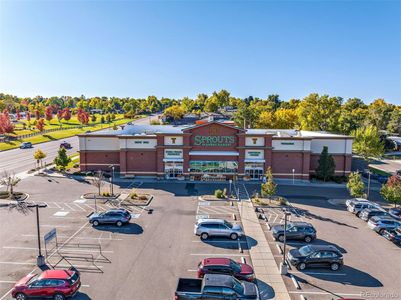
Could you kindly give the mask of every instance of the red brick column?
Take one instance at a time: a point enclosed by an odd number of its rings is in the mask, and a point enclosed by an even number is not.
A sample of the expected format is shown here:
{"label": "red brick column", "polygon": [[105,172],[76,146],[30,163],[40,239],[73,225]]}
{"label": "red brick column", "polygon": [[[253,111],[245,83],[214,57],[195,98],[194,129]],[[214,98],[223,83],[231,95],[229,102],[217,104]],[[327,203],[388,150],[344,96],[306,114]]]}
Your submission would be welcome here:
{"label": "red brick column", "polygon": [[238,173],[241,177],[242,176],[245,174],[245,161],[244,163],[245,157],[245,151],[246,137],[244,133],[241,133],[237,135],[238,139],[238,150],[239,154],[238,159]]}
{"label": "red brick column", "polygon": [[80,151],[80,169],[81,171],[85,171],[87,170],[86,163],[87,159],[86,161],[86,151]]}
{"label": "red brick column", "polygon": [[190,140],[191,138],[191,133],[184,133],[183,140],[183,147],[184,145],[183,152],[183,173],[185,174],[189,174],[189,170],[188,172],[189,166],[189,161],[190,159],[189,152],[191,148],[187,146],[191,146]]}
{"label": "red brick column", "polygon": [[302,173],[305,174],[309,174],[307,175],[302,175],[302,179],[309,179],[310,177],[309,173],[310,171],[311,166],[310,165],[310,152],[303,152],[302,157],[303,162],[302,167]]}
{"label": "red brick column", "polygon": [[[158,176],[162,176],[163,173],[164,175],[164,164],[163,160],[164,156],[164,149],[163,147],[161,148],[156,148],[156,170],[158,174]],[[157,146],[164,146],[164,136],[162,135],[157,135]]]}
{"label": "red brick column", "polygon": [[127,150],[125,149],[121,149],[120,152],[120,172],[122,176],[125,176],[125,172],[127,172]]}

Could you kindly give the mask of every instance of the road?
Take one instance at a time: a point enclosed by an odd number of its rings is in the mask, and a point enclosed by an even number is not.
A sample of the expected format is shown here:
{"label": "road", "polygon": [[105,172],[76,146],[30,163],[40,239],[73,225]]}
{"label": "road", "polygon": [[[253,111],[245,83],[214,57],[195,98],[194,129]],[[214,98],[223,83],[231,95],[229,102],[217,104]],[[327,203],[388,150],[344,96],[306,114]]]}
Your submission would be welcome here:
{"label": "road", "polygon": [[[33,157],[34,153],[37,149],[40,149],[48,155],[44,160],[44,162],[49,162],[53,161],[57,154],[61,141],[65,141],[70,143],[74,147],[66,152],[70,155],[79,151],[79,146],[78,137],[74,136],[75,137],[66,138],[62,140],[58,140],[34,145],[34,147],[30,149],[16,149],[5,151],[0,152],[0,172],[7,171],[12,172],[16,174],[27,171],[35,167],[35,161]],[[151,119],[157,119],[157,115],[151,117],[147,117],[133,121],[134,124],[140,124],[142,125],[149,124]],[[111,129],[105,129],[108,130],[113,130]]]}

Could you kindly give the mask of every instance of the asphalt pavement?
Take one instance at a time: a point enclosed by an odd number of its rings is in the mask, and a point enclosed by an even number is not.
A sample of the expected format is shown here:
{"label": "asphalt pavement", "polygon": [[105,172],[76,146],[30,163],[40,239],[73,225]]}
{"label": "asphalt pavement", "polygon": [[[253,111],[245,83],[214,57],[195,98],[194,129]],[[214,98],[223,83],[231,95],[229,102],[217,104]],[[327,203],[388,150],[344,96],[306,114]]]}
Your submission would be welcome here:
{"label": "asphalt pavement", "polygon": [[[35,167],[35,161],[33,157],[34,153],[37,149],[40,149],[48,155],[44,160],[44,162],[52,162],[57,155],[57,151],[59,150],[60,143],[63,141],[69,142],[72,146],[72,149],[67,150],[67,154],[70,155],[78,151],[79,149],[79,144],[78,137],[74,136],[69,138],[33,145],[33,148],[27,149],[16,149],[5,151],[0,152],[0,172],[7,171],[12,172],[16,174],[27,171]],[[156,116],[142,118],[132,122],[135,124],[149,124],[151,119],[158,118]],[[106,130],[112,130],[111,128]]]}

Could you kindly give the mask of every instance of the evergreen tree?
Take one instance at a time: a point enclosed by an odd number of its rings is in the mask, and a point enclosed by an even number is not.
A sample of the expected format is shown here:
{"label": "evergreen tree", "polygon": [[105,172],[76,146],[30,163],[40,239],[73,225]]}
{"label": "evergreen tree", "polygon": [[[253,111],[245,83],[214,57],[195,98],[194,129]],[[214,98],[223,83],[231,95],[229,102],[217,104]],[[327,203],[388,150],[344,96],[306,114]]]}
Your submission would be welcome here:
{"label": "evergreen tree", "polygon": [[60,148],[58,151],[58,155],[54,160],[55,165],[56,163],[57,168],[61,170],[62,171],[64,171],[67,165],[71,162],[71,158],[68,157],[66,153],[66,149],[64,148]]}
{"label": "evergreen tree", "polygon": [[328,152],[328,147],[324,145],[322,152],[318,161],[318,166],[316,169],[316,176],[321,179],[325,181],[334,176],[335,172],[335,163],[333,158]]}
{"label": "evergreen tree", "polygon": [[364,195],[365,185],[363,181],[362,180],[360,173],[356,172],[351,172],[348,178],[347,187],[347,188],[349,191],[351,196],[354,197],[363,197]]}
{"label": "evergreen tree", "polygon": [[266,175],[267,181],[261,185],[261,192],[263,197],[271,197],[275,195],[276,193],[277,184],[274,183],[273,179],[272,170],[270,166],[267,170]]}

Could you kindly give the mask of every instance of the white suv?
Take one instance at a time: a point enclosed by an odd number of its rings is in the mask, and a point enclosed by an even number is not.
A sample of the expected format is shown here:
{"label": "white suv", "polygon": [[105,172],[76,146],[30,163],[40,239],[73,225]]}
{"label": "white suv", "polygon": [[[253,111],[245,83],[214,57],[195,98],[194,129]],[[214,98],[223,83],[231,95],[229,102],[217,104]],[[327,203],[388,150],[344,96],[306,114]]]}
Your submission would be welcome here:
{"label": "white suv", "polygon": [[199,219],[196,223],[194,227],[194,234],[200,236],[204,241],[210,237],[226,237],[235,240],[240,237],[244,234],[240,225],[231,223],[225,220],[221,219]]}

